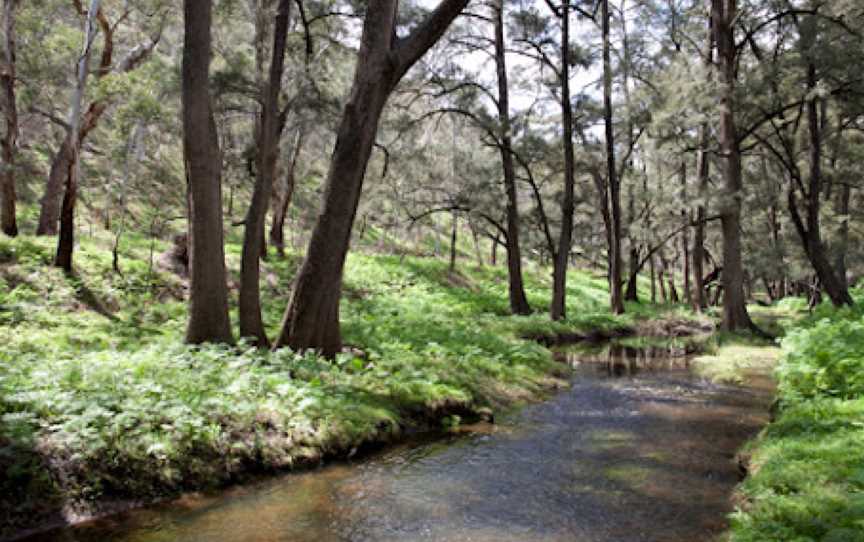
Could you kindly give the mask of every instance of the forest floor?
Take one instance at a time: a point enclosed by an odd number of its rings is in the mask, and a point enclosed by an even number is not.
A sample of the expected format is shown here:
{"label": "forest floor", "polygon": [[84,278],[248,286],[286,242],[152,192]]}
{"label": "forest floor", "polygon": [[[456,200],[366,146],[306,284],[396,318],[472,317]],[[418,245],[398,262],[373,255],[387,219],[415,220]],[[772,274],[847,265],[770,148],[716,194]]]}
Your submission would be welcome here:
{"label": "forest floor", "polygon": [[[694,365],[704,376],[721,381],[761,380],[768,386],[776,363],[780,377],[778,417],[740,456],[752,474],[737,491],[732,540],[860,540],[864,530],[864,403],[855,392],[864,380],[846,381],[862,358],[862,313],[821,310],[808,317],[797,299],[771,308],[752,308],[760,324],[780,336],[791,330],[780,351],[775,343],[743,336],[710,333],[713,315],[698,317],[682,306],[629,304],[625,316],[608,313],[606,278],[600,273],[573,270],[568,279],[568,320],[552,323],[546,314],[551,284],[548,269],[526,268],[526,291],[536,314],[525,317],[508,316],[506,269],[480,266],[463,256],[454,275],[442,259],[374,254],[374,235],[348,258],[342,315],[344,337],[353,349],[332,362],[286,352],[267,353],[248,348],[188,347],[181,344],[186,319],[185,280],[163,265],[172,246],[129,234],[120,246],[120,275],[112,270],[110,237],[83,237],[76,255],[76,274],[70,277],[50,266],[53,240],[28,237],[0,240],[0,465],[0,539],[36,527],[73,522],[89,516],[160,500],[187,490],[220,486],[270,472],[317,464],[327,458],[345,457],[420,429],[455,427],[469,419],[543,398],[566,384],[566,366],[556,363],[545,345],[567,340],[601,340],[612,336],[631,346],[663,345],[689,354],[702,350]],[[271,256],[263,267],[262,295],[267,329],[275,335],[299,258],[291,253],[285,260]],[[226,248],[233,289],[240,258],[240,244],[229,241]],[[828,370],[801,360],[822,359]],[[825,352],[807,350],[814,343]]]}
{"label": "forest floor", "polygon": [[[53,240],[25,236],[0,240],[0,466],[8,474],[0,482],[0,538],[36,526],[67,523],[101,513],[162,499],[185,490],[229,484],[258,474],[316,464],[326,458],[349,456],[366,446],[391,441],[415,429],[452,426],[473,417],[541,398],[566,384],[566,370],[536,338],[599,338],[631,334],[647,321],[661,319],[659,329],[711,326],[676,306],[629,305],[627,315],[613,317],[606,308],[608,292],[604,275],[574,270],[568,278],[568,320],[552,324],[546,314],[551,282],[546,269],[529,268],[526,273],[526,291],[536,314],[525,317],[508,316],[506,269],[479,266],[465,258],[453,275],[441,259],[412,256],[377,255],[361,248],[348,258],[341,318],[345,339],[353,348],[333,362],[285,351],[270,353],[243,347],[188,347],[181,344],[186,319],[185,280],[165,266],[170,244],[125,235],[119,254],[120,275],[112,270],[111,237],[98,235],[80,238],[74,277],[52,267]],[[276,332],[299,258],[291,254],[283,260],[272,255],[262,267],[264,314],[271,335]],[[234,289],[241,245],[229,241],[225,249]]]}

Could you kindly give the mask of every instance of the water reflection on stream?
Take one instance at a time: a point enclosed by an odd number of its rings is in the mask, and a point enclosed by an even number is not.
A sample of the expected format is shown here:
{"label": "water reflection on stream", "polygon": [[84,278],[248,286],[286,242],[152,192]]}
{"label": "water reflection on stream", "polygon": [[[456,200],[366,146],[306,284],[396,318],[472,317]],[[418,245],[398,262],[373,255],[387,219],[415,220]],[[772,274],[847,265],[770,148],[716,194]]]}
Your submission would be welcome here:
{"label": "water reflection on stream", "polygon": [[767,389],[712,386],[688,372],[688,358],[674,358],[651,352],[609,348],[597,354],[559,354],[576,366],[572,388],[543,403],[533,405],[470,434],[407,444],[352,464],[339,464],[303,474],[288,475],[211,496],[190,496],[171,503],[36,537],[31,541],[72,542],[205,542],[245,542],[412,541],[416,540],[497,542],[556,541],[704,541],[724,529],[730,492],[739,479],[733,456],[738,447],[766,421]]}

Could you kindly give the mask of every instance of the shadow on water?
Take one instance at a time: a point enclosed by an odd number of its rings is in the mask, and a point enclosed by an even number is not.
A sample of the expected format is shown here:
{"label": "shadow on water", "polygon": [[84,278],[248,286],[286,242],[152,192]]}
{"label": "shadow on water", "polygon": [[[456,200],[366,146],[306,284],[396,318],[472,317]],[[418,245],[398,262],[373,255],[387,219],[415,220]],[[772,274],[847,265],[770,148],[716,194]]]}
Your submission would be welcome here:
{"label": "shadow on water", "polygon": [[354,464],[338,464],[309,473],[290,475],[210,496],[192,495],[171,503],[36,537],[30,541],[73,542],[252,541],[256,542],[401,541],[677,541],[708,540],[722,531],[730,508],[730,493],[740,478],[734,452],[766,422],[770,389],[710,385],[689,372],[687,357],[670,357],[668,351],[615,348],[586,353],[572,351],[560,354],[575,366],[572,387],[549,401],[526,408],[499,421],[498,426],[483,425],[466,435],[414,442],[392,448]]}

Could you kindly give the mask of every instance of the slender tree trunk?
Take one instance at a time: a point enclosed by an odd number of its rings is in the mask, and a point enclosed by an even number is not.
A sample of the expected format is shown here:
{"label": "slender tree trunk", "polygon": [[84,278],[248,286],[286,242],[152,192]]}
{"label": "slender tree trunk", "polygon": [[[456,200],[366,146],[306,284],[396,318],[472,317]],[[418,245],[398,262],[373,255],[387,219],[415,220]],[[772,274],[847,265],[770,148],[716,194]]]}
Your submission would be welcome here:
{"label": "slender tree trunk", "polygon": [[506,65],[504,26],[504,0],[497,0],[494,10],[495,24],[495,50],[498,92],[498,114],[500,130],[500,148],[507,201],[507,253],[510,309],[513,314],[526,315],[532,313],[524,289],[521,258],[518,201],[515,170],[512,149],[512,141],[510,121],[508,79]]}
{"label": "slender tree trunk", "polygon": [[[63,141],[54,156],[43,196],[40,205],[40,212],[36,235],[53,235],[57,234],[61,210],[61,198],[69,200],[74,204],[76,194],[64,195],[64,184],[76,185],[77,181],[71,178],[74,174],[73,169],[78,167],[78,153],[88,135],[96,126],[110,104],[107,99],[99,99],[90,103],[82,118],[76,121],[76,130],[68,129]],[[113,37],[115,28],[99,10],[95,15],[103,34],[104,42],[100,67],[94,74],[100,79],[112,72],[113,58]],[[152,52],[159,40],[159,35],[153,41],[136,46],[117,66],[116,73],[128,73],[137,68]],[[82,110],[79,103],[79,117]]]}
{"label": "slender tree trunk", "polygon": [[[683,229],[681,233],[681,255],[684,299],[687,305],[693,306],[693,300],[691,284],[690,265],[690,220],[691,218],[689,208],[685,206],[681,212]],[[687,185],[687,170],[686,161],[682,160],[680,167],[680,178],[682,202],[688,202]]]}
{"label": "slender tree trunk", "polygon": [[316,350],[331,358],[342,349],[339,312],[343,270],[350,242],[352,227],[360,198],[364,176],[375,140],[380,117],[390,93],[408,70],[440,37],[469,0],[442,0],[436,9],[407,36],[400,38],[396,35],[398,0],[381,0],[368,3],[352,87],[337,133],[335,146],[325,187],[322,209],[312,233],[305,259],[297,276],[294,288],[275,347],[289,346],[297,351]]}
{"label": "slender tree trunk", "polygon": [[451,220],[451,234],[450,239],[449,262],[449,270],[450,274],[455,273],[456,269],[458,232],[458,212],[453,210]]}
{"label": "slender tree trunk", "polygon": [[3,0],[2,29],[4,36],[2,55],[0,60],[0,104],[7,128],[0,142],[2,149],[2,172],[0,172],[0,198],[2,202],[0,209],[0,226],[5,234],[11,237],[17,236],[18,230],[16,215],[16,202],[15,161],[19,129],[15,87],[16,71],[16,58],[15,13],[19,0]]}
{"label": "slender tree trunk", "polygon": [[258,172],[250,206],[245,221],[241,268],[239,300],[239,315],[240,335],[253,340],[255,345],[262,347],[269,346],[261,312],[260,289],[260,256],[265,250],[263,245],[266,213],[275,177],[280,131],[278,98],[281,90],[291,0],[280,0],[275,19],[272,56],[268,83],[266,89],[258,139]]}
{"label": "slender tree trunk", "polygon": [[604,117],[606,148],[607,174],[610,198],[612,228],[611,232],[609,249],[610,303],[612,312],[616,314],[624,313],[624,306],[622,293],[621,216],[620,189],[615,152],[614,131],[612,101],[612,78],[609,0],[602,0],[602,18],[604,81]]}
{"label": "slender tree trunk", "polygon": [[570,0],[563,0],[561,8],[562,35],[561,40],[561,74],[560,72],[564,163],[564,193],[561,205],[561,226],[557,252],[554,256],[553,285],[553,293],[549,316],[554,320],[562,320],[566,315],[566,283],[573,230],[573,217],[575,205],[575,194],[573,130],[572,110],[569,81],[570,57],[569,30]]}
{"label": "slender tree trunk", "polygon": [[[806,107],[808,120],[810,172],[808,185],[806,191],[801,187],[805,200],[806,224],[800,213],[796,193],[796,185],[801,185],[800,176],[795,172],[796,177],[790,180],[788,194],[788,206],[792,221],[802,243],[805,252],[816,273],[817,279],[835,306],[853,305],[854,301],[832,267],[821,233],[820,215],[821,207],[821,195],[823,188],[822,161],[822,134],[819,116],[819,102],[821,98],[815,96],[808,100]],[[811,61],[808,66],[807,80],[809,89],[815,89],[818,84],[816,65]]]}
{"label": "slender tree trunk", "polygon": [[657,281],[654,256],[650,256],[649,259],[650,274],[651,288],[651,303],[656,305],[657,301]]}
{"label": "slender tree trunk", "polygon": [[190,281],[190,314],[185,341],[194,344],[209,342],[232,343],[233,339],[228,312],[228,296],[224,253],[221,178],[222,161],[209,93],[209,69],[211,58],[211,34],[212,0],[184,0],[184,44],[182,66],[182,99],[183,145],[188,189]]}
{"label": "slender tree trunk", "polygon": [[723,241],[723,270],[722,274],[723,300],[723,315],[722,326],[725,331],[756,330],[747,310],[743,287],[743,268],[741,238],[742,177],[741,157],[735,120],[736,59],[737,55],[734,32],[734,23],[737,16],[737,0],[712,0],[712,17],[718,52],[721,89],[720,120],[719,134],[721,150],[724,157],[724,193],[720,211]]}
{"label": "slender tree trunk", "polygon": [[[639,247],[631,233],[629,239],[629,252],[628,259],[629,267],[628,272],[629,276],[625,296],[625,301],[639,302],[638,289],[639,259],[640,261]],[[636,214],[635,198],[632,183],[628,187],[628,208],[629,222],[632,228],[637,219]]]}
{"label": "slender tree trunk", "polygon": [[[304,137],[302,126],[298,131],[285,174],[285,179],[283,185],[284,193],[276,193],[276,197],[273,198],[273,217],[270,232],[270,242],[276,249],[278,254],[283,258],[285,245],[284,236],[284,225],[288,210],[293,199],[296,183],[296,169],[298,158],[302,148]],[[361,229],[361,240],[363,232]]]}
{"label": "slender tree trunk", "polygon": [[834,266],[835,272],[842,289],[848,290],[849,286],[847,275],[847,270],[846,255],[849,245],[849,229],[851,190],[851,186],[848,182],[844,182],[838,194],[836,209],[837,214],[841,217],[841,222],[838,228],[837,235],[837,249]]}
{"label": "slender tree trunk", "polygon": [[666,268],[665,259],[661,254],[660,259],[660,266],[657,272],[657,276],[660,293],[660,298],[664,304],[668,302],[669,298],[667,294],[665,274]]}
{"label": "slender tree trunk", "polygon": [[[60,233],[54,262],[55,266],[60,267],[68,273],[72,272],[72,258],[74,247],[74,211],[77,195],[77,188],[80,169],[80,162],[79,158],[80,144],[76,139],[72,137],[73,143],[70,151],[72,158],[66,177],[66,188],[63,200],[60,218]],[[77,134],[80,125],[82,104],[89,74],[90,61],[92,49],[96,36],[96,19],[100,6],[100,0],[92,0],[86,16],[84,42],[78,64],[77,79],[69,120],[69,134]]]}

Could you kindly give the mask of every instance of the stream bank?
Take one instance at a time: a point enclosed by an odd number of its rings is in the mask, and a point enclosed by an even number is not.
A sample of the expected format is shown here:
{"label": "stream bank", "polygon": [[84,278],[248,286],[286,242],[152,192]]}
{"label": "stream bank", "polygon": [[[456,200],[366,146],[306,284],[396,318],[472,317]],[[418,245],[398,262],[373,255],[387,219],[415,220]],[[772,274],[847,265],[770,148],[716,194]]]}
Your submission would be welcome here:
{"label": "stream bank", "polygon": [[714,384],[690,370],[691,357],[670,357],[628,348],[563,351],[558,357],[574,368],[570,387],[542,402],[499,417],[497,425],[481,424],[442,437],[413,439],[360,460],[343,462],[301,474],[292,474],[232,489],[222,494],[194,495],[153,508],[129,512],[71,529],[40,535],[27,542],[153,542],[166,540],[205,541],[394,541],[398,540],[485,541],[688,541],[714,536],[725,530],[731,492],[741,478],[734,454],[768,420],[769,389]]}

